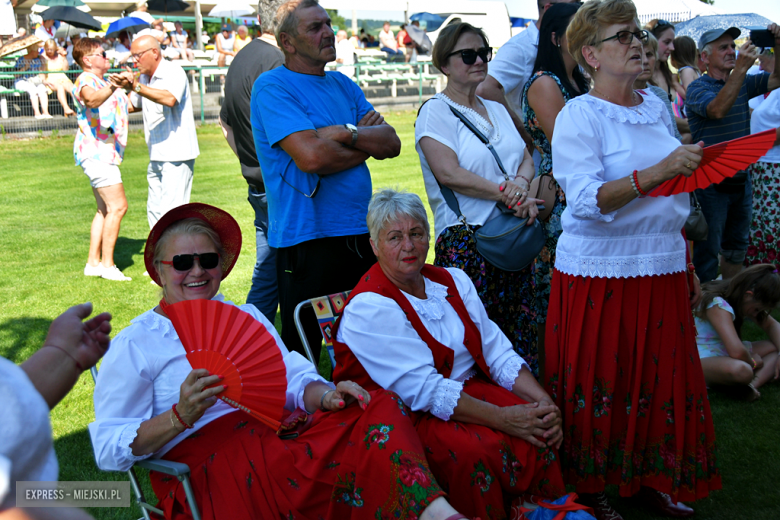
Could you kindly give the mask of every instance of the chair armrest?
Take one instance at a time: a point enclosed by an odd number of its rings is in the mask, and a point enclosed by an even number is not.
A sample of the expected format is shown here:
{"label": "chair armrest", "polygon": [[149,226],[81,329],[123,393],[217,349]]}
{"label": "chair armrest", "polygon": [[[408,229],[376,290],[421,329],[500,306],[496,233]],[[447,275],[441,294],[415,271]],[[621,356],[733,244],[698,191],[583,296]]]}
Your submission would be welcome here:
{"label": "chair armrest", "polygon": [[190,472],[190,468],[186,465],[187,464],[160,459],[146,459],[136,463],[135,466],[145,469],[159,472],[179,477],[180,476],[188,475]]}

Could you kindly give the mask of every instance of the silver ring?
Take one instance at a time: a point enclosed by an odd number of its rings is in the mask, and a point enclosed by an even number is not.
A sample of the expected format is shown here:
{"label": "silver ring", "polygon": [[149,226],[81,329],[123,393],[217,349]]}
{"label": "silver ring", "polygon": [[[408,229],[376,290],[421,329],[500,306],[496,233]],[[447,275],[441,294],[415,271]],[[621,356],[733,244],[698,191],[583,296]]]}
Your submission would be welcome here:
{"label": "silver ring", "polygon": [[515,196],[518,197],[522,196],[521,195],[521,192],[517,191],[519,192],[516,192]]}

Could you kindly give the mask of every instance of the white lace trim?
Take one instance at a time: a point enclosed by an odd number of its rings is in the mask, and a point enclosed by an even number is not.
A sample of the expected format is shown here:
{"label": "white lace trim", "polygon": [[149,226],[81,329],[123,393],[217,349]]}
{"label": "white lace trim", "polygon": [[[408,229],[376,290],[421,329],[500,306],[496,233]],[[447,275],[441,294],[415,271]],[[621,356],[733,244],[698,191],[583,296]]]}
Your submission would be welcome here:
{"label": "white lace trim", "polygon": [[443,318],[444,314],[444,306],[446,303],[447,290],[445,286],[425,279],[425,290],[427,299],[423,300],[407,293],[404,293],[414,309],[418,314],[428,319],[437,321]]}
{"label": "white lace trim", "polygon": [[130,446],[136,437],[139,429],[143,421],[138,421],[126,425],[122,430],[119,437],[119,447],[123,454],[124,459],[133,462],[135,462],[146,459],[152,456],[152,453],[139,456],[134,455]]}
{"label": "white lace trim", "polygon": [[453,379],[453,380],[458,382],[463,383],[477,374],[477,372],[474,368],[467,370],[465,373],[458,377]]}
{"label": "white lace trim", "polygon": [[685,271],[685,252],[677,252],[652,255],[613,257],[608,258],[600,257],[590,257],[570,254],[558,248],[556,254],[555,269],[567,274],[577,276],[613,278],[628,278],[645,276],[662,275]]}
{"label": "white lace trim", "polygon": [[496,382],[502,387],[510,391],[511,392],[518,375],[524,364],[523,360],[516,356],[511,356],[501,368],[498,374],[497,380]]}
{"label": "white lace trim", "polygon": [[335,390],[336,386],[332,382],[324,381],[318,375],[310,374],[305,374],[302,378],[300,389],[296,397],[296,407],[301,409],[310,414],[314,414],[317,410],[310,412],[306,409],[304,401],[304,396],[305,390],[308,384],[314,381],[324,382],[330,387]]}
{"label": "white lace trim", "polygon": [[433,400],[431,409],[431,413],[438,418],[448,422],[455,409],[460,398],[463,387],[463,383],[451,379],[443,378],[437,385],[433,395]]}
{"label": "white lace trim", "polygon": [[616,211],[610,212],[606,214],[602,214],[598,204],[597,194],[600,188],[604,183],[598,182],[594,182],[585,187],[580,196],[580,200],[577,201],[577,214],[579,217],[606,222],[610,222],[614,220]]}
{"label": "white lace trim", "polygon": [[490,122],[497,121],[496,117],[489,107],[487,103],[482,103],[490,119],[490,121],[486,120],[481,114],[473,109],[455,102],[443,93],[437,93],[434,97],[443,101],[447,104],[457,109],[476,125],[479,126],[483,133],[493,142],[500,141],[501,136],[499,127]]}
{"label": "white lace trim", "polygon": [[[131,320],[131,324],[142,324],[152,331],[159,331],[162,336],[177,339],[178,334],[169,318],[157,313],[152,309]],[[212,300],[224,302],[225,300],[223,295],[219,293],[212,298]]]}
{"label": "white lace trim", "polygon": [[641,124],[651,124],[657,122],[661,117],[661,112],[665,108],[661,101],[654,95],[650,93],[646,96],[636,93],[643,99],[643,103],[634,107],[626,107],[595,97],[592,93],[579,98],[596,106],[598,111],[620,123]]}

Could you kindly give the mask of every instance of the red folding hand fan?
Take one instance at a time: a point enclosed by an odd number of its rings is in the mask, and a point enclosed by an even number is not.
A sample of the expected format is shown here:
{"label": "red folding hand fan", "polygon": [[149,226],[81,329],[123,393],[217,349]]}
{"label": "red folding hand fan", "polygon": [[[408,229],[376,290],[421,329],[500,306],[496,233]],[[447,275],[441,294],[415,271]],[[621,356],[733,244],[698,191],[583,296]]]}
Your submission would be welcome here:
{"label": "red folding hand fan", "polygon": [[281,353],[271,333],[259,322],[249,314],[232,305],[213,300],[200,299],[179,302],[169,306],[161,301],[162,309],[171,320],[187,353],[186,357],[194,369],[206,368],[210,374],[225,376],[218,385],[227,385],[227,389],[217,397],[234,407],[242,410],[275,429],[279,428],[285,402],[287,384],[286,369]]}
{"label": "red folding hand fan", "polygon": [[690,177],[679,175],[659,185],[648,194],[653,197],[666,196],[692,192],[696,189],[702,189],[731,177],[763,156],[773,145],[777,138],[776,130],[769,130],[759,133],[710,146],[704,148],[702,161]]}

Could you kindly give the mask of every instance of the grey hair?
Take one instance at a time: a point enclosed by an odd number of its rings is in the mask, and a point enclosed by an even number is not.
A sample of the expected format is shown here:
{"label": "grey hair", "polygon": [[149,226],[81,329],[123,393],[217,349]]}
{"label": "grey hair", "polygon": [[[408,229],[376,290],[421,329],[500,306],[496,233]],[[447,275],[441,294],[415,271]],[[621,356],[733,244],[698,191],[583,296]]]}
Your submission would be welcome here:
{"label": "grey hair", "polygon": [[257,14],[260,19],[260,27],[262,33],[274,33],[274,19],[277,11],[284,2],[284,0],[259,0],[257,6]]}
{"label": "grey hair", "polygon": [[371,239],[377,242],[380,233],[390,222],[396,222],[399,218],[407,216],[422,224],[428,237],[430,237],[430,227],[426,211],[421,199],[417,194],[404,191],[399,191],[392,189],[383,189],[373,195],[368,207],[367,222]]}
{"label": "grey hair", "polygon": [[282,48],[280,36],[283,32],[293,37],[298,35],[298,19],[297,12],[299,8],[305,8],[319,6],[319,0],[291,0],[280,5],[276,12],[274,22],[274,33],[279,47]]}
{"label": "grey hair", "polygon": [[[226,257],[226,253],[223,247],[219,234],[205,221],[197,218],[188,218],[176,222],[167,228],[161,235],[156,244],[153,259],[153,265],[158,274],[162,272],[162,262],[167,251],[166,250],[168,244],[173,237],[184,235],[205,235],[211,240],[220,256],[220,262],[223,262]],[[163,294],[166,295],[166,290],[163,285]]]}
{"label": "grey hair", "polygon": [[700,53],[706,52],[708,55],[708,56],[712,54],[712,42],[711,42],[707,44],[700,50]]}

